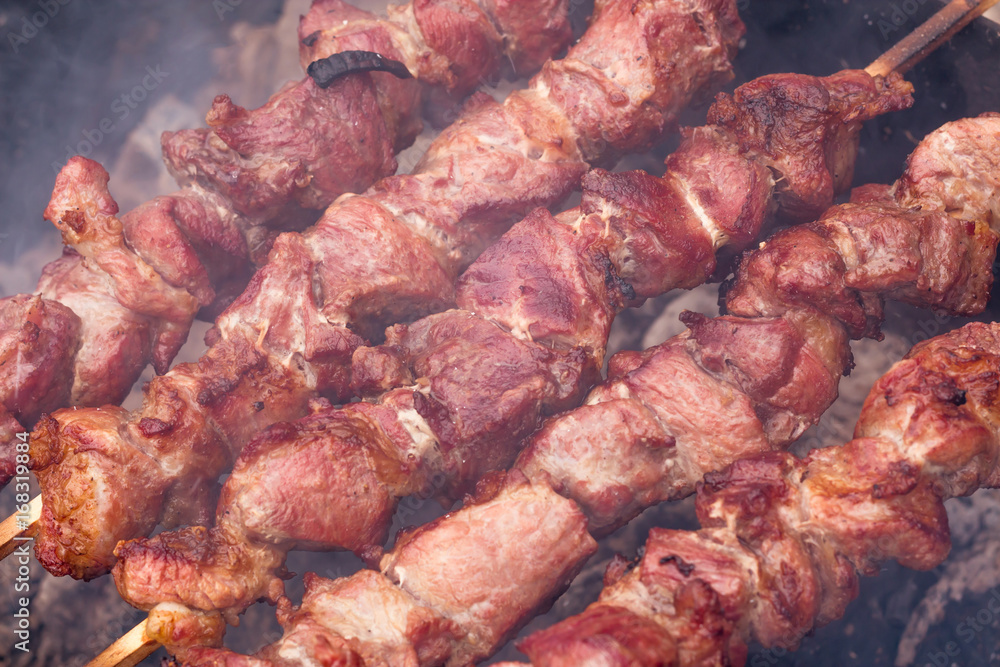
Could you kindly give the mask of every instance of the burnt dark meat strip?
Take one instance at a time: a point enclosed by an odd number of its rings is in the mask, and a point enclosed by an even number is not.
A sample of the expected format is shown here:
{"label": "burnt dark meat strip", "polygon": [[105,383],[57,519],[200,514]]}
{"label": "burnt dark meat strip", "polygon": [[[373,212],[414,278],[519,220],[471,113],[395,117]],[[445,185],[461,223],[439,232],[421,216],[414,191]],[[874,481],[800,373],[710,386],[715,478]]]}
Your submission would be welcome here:
{"label": "burnt dark meat strip", "polygon": [[403,63],[385,57],[380,54],[368,51],[353,50],[341,52],[310,63],[307,69],[307,73],[320,88],[326,89],[336,80],[351,73],[380,71],[389,73],[404,80],[413,76]]}

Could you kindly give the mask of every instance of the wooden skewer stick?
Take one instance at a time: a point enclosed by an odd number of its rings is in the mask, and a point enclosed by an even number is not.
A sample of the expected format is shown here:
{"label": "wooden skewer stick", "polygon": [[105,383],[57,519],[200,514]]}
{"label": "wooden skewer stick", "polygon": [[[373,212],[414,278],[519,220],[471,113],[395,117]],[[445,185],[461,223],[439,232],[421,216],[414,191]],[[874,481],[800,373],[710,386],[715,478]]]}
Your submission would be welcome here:
{"label": "wooden skewer stick", "polygon": [[973,20],[981,15],[1000,0],[951,0],[948,4],[868,66],[864,71],[873,76],[885,76],[894,71],[903,74]]}
{"label": "wooden skewer stick", "polygon": [[42,504],[40,495],[33,498],[29,503],[27,515],[15,513],[0,523],[0,560],[8,556],[23,543],[31,540],[37,532],[37,523],[41,515]]}
{"label": "wooden skewer stick", "polygon": [[[916,64],[957,32],[1000,0],[953,0],[927,21],[868,66],[865,71],[874,76],[885,76],[894,71],[903,73]],[[132,667],[157,649],[160,644],[145,637],[146,620],[136,626],[93,660],[85,667]]]}
{"label": "wooden skewer stick", "polygon": [[158,649],[161,645],[157,641],[147,638],[145,634],[146,620],[143,620],[126,634],[117,640],[89,664],[88,667],[133,667]]}

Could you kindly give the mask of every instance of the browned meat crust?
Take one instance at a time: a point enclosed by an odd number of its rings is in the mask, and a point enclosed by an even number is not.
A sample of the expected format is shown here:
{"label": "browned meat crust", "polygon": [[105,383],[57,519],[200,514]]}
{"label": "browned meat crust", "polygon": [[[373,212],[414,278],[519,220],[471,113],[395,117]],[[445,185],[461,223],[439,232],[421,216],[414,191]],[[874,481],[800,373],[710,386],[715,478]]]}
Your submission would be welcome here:
{"label": "browned meat crust", "polygon": [[[294,548],[349,548],[369,557],[383,540],[398,498],[415,493],[456,498],[487,471],[510,464],[524,440],[545,414],[571,406],[593,380],[602,363],[611,320],[624,305],[673,287],[667,279],[644,283],[639,293],[620,274],[642,275],[633,238],[642,233],[646,244],[663,247],[689,233],[704,243],[681,243],[663,264],[695,267],[698,275],[711,275],[715,249],[728,241],[740,249],[755,236],[771,206],[772,183],[768,169],[739,154],[723,132],[708,127],[691,133],[668,163],[668,174],[660,179],[640,173],[612,175],[599,171],[586,178],[583,207],[556,217],[540,209],[516,225],[470,267],[458,282],[458,304],[462,308],[390,328],[385,345],[356,351],[351,376],[371,400],[332,410],[318,406],[313,416],[273,429],[247,446],[226,483],[217,511],[218,525],[186,558],[164,555],[171,533],[121,545],[115,578],[125,599],[146,609],[160,602],[182,603],[202,612],[238,613],[266,590],[232,582],[232,573],[204,577],[203,554],[241,554],[261,544],[271,544],[276,552]],[[698,465],[719,467],[734,454],[723,447],[749,434],[749,452],[767,447],[766,435],[752,409],[752,400],[787,411],[811,409],[810,396],[795,396],[802,383],[821,395],[836,385],[838,357],[828,360],[807,348],[791,324],[776,318],[740,332],[728,361],[743,372],[751,397],[739,400],[731,378],[721,382],[679,355],[663,354],[665,364],[630,374],[629,384],[635,395],[651,390],[672,372],[672,386],[661,397],[686,395],[690,402],[666,408],[677,413],[670,426],[680,425],[692,403],[714,418],[715,430],[701,437],[706,444],[726,433],[719,446],[697,459]],[[706,357],[726,355],[735,324],[704,322],[698,332]],[[718,201],[735,183],[755,185],[729,205]],[[275,563],[268,557],[247,579],[263,585]],[[616,378],[632,371],[638,362],[620,356],[611,369]],[[763,358],[772,353],[793,354],[787,363],[769,371]],[[674,438],[650,436],[637,445],[672,449]],[[579,440],[608,431],[608,424],[594,422],[579,431]],[[160,592],[131,583],[170,580]],[[843,336],[831,353],[846,356]],[[689,287],[691,278],[677,272],[667,272]],[[663,466],[650,465],[645,477],[654,478]],[[253,558],[236,555],[242,567],[252,567]],[[741,417],[745,432],[733,426],[730,417]],[[215,606],[204,601],[224,598],[226,604]],[[624,396],[616,385],[608,394]],[[828,122],[841,122],[835,112]]]}
{"label": "browned meat crust", "polygon": [[[107,173],[95,163],[76,157],[60,172],[46,216],[63,231],[64,241],[81,256],[58,260],[46,267],[37,290],[45,297],[70,307],[82,319],[81,345],[61,351],[66,358],[51,363],[75,366],[71,405],[92,406],[120,402],[150,360],[158,373],[165,373],[187,334],[192,314],[214,319],[245,288],[255,264],[263,264],[275,239],[282,230],[303,229],[342,193],[360,191],[398,168],[392,154],[410,144],[420,128],[421,82],[378,73],[349,75],[323,90],[308,77],[283,89],[260,109],[246,110],[220,95],[208,115],[209,128],[164,134],[164,160],[183,188],[179,192],[159,197],[118,218],[117,207],[107,189]],[[341,49],[368,48],[401,59],[396,43],[423,44],[422,31],[430,31],[454,45],[465,45],[474,26],[454,21],[463,8],[442,3],[418,24],[396,24],[338,3],[319,3],[334,32],[350,33],[338,41]],[[531,50],[525,64],[557,54],[569,40],[565,0],[553,0],[546,7],[548,13],[525,15],[523,7],[498,4],[481,17],[518,31],[502,52],[520,58],[523,47]],[[464,95],[481,80],[497,73],[496,59],[465,68],[470,81],[448,83],[451,94]],[[434,58],[446,70],[463,51],[454,47]],[[42,410],[31,406],[25,425],[31,427]],[[21,398],[31,395],[31,387],[8,387]],[[66,402],[41,401],[47,411],[64,406]],[[433,77],[426,84],[446,85]],[[5,347],[15,353],[10,336]]]}
{"label": "browned meat crust", "polygon": [[[618,563],[609,572],[603,598],[585,612],[521,643],[535,665],[565,665],[570,660],[599,660],[603,664],[638,665],[740,663],[746,657],[745,639],[751,634],[765,643],[794,644],[808,629],[838,613],[857,589],[854,568],[870,572],[887,556],[915,566],[930,567],[947,553],[947,531],[939,499],[1000,482],[993,443],[1000,419],[992,412],[1000,379],[1000,326],[975,325],[922,345],[872,390],[854,440],[846,449],[818,450],[803,462],[776,451],[760,454],[706,477],[697,507],[706,529],[698,533],[655,531],[637,568]],[[644,354],[627,353],[613,359],[610,382],[594,391],[587,406],[552,420],[532,444],[550,445],[561,428],[567,461],[579,453],[570,446],[592,439],[606,448],[583,450],[579,483],[560,492],[577,500],[591,530],[613,526],[638,508],[630,489],[664,481],[663,498],[688,493],[709,465],[726,463],[723,447],[708,450],[712,460],[684,447],[705,428],[711,440],[737,446],[728,456],[742,456],[745,433],[719,414],[734,404],[741,423],[756,429],[762,450],[788,436],[788,424],[808,416],[831,385],[816,378],[832,378],[848,364],[848,323],[822,311],[782,306],[782,313],[754,319],[743,313],[712,319],[688,315],[690,332]],[[174,642],[189,664],[283,665],[288,656],[317,659],[336,646],[339,656],[379,664],[461,664],[482,656],[491,638],[528,618],[519,600],[493,596],[494,605],[482,605],[479,589],[504,592],[512,579],[519,595],[549,596],[580,563],[560,563],[549,579],[535,571],[538,555],[559,549],[566,537],[537,527],[531,545],[520,552],[522,518],[538,513],[506,508],[485,527],[456,513],[402,538],[379,567],[419,604],[428,603],[455,627],[436,625],[435,653],[419,653],[417,637],[383,629],[407,627],[399,591],[371,572],[332,582],[311,577],[310,588],[338,591],[340,599],[320,610],[307,595],[308,618],[284,616],[286,636],[251,659]],[[510,486],[550,492],[553,457],[513,471],[497,498],[509,498]],[[990,262],[974,244],[985,243],[987,256],[995,250],[997,234],[981,229],[951,262],[926,262],[932,271],[963,271],[968,259]],[[901,287],[921,280],[921,273],[902,264],[896,277],[881,269],[877,290],[909,296]],[[972,282],[965,296],[949,290],[928,290],[928,302],[981,307],[975,296],[985,285]],[[852,245],[841,243],[843,271],[864,272],[866,257],[879,267],[879,252],[855,253]],[[606,473],[640,450],[667,453],[673,460],[641,460],[622,479]],[[779,238],[748,254],[736,276],[737,287],[755,278],[748,270]],[[865,189],[856,198],[882,211],[891,204],[884,190]],[[849,228],[858,203],[836,208],[823,218]],[[406,355],[398,349],[386,355],[383,377],[403,377],[406,372],[392,365]],[[616,429],[603,441],[609,424],[633,422],[641,424],[634,433]],[[973,233],[965,221],[935,216],[937,223]],[[496,542],[509,554],[499,558],[491,547],[475,558],[467,554]],[[594,408],[618,410],[605,421],[588,419]],[[491,497],[497,481],[489,478],[480,484],[481,497]],[[819,395],[797,404],[801,390],[815,385]],[[996,140],[979,144],[976,150],[998,150]],[[810,260],[779,252],[784,263]],[[844,282],[829,281],[827,289],[840,294]],[[877,327],[858,327],[854,335],[877,332]],[[391,608],[394,620],[373,616]],[[379,627],[377,638],[357,629]],[[937,132],[963,131],[960,123]],[[981,119],[987,129],[997,118]]]}
{"label": "browned meat crust", "polygon": [[[563,654],[575,654],[596,642],[605,647],[605,660],[635,659],[634,665],[662,665],[657,659],[631,656],[614,627],[602,628],[590,619],[609,613],[628,613],[647,642],[665,642],[676,647],[675,665],[742,664],[750,637],[768,646],[794,647],[813,628],[840,616],[857,591],[857,572],[873,575],[887,558],[922,570],[939,564],[950,545],[943,499],[1000,483],[996,466],[997,388],[1000,376],[1000,326],[974,324],[919,345],[876,384],[866,402],[852,441],[843,447],[814,450],[803,461],[781,452],[765,452],[737,461],[720,473],[702,469],[688,479],[688,488],[706,472],[697,503],[703,531],[653,531],[639,567],[616,575],[599,600],[583,614],[528,638],[521,646],[535,665],[558,665]],[[856,190],[854,203],[832,208],[819,223],[780,233],[743,260],[727,305],[742,316],[797,316],[799,333],[810,320],[814,341],[817,328],[841,327],[855,335],[876,335],[880,305],[871,298],[877,293],[971,314],[984,307],[998,235],[988,228],[997,191],[983,178],[976,187],[944,188],[916,177],[951,181],[953,175],[925,168],[926,163],[957,165],[992,164],[1000,153],[1000,115],[990,114],[945,125],[921,143],[892,192],[882,186]],[[604,471],[592,464],[566,491],[606,525],[628,504],[615,500],[609,490],[623,487],[627,496],[644,471],[592,483]],[[751,372],[756,365],[700,354],[704,371],[729,378],[750,395],[764,387]],[[738,346],[739,320],[728,316],[712,338]],[[704,344],[706,319],[696,318],[688,336]],[[971,222],[943,214],[936,205],[959,216],[972,211],[983,217]],[[955,151],[956,155],[929,156],[928,146]],[[633,435],[626,446],[639,449],[643,440]],[[610,492],[604,495],[584,485],[584,480]]]}
{"label": "browned meat crust", "polygon": [[[308,233],[279,235],[264,268],[218,320],[211,350],[196,364],[183,364],[148,385],[144,406],[133,415],[119,414],[119,445],[153,453],[164,462],[162,488],[168,489],[165,521],[183,523],[206,514],[187,498],[206,499],[206,491],[252,436],[271,423],[303,417],[308,398],[320,393],[336,398],[348,392],[351,354],[363,342],[347,325],[368,333],[380,324],[441,308],[454,300],[453,279],[493,237],[536,206],[554,204],[574,187],[590,158],[653,141],[686,100],[686,93],[662,93],[667,88],[699,89],[731,76],[729,61],[740,26],[732,1],[677,5],[664,1],[606,3],[582,42],[562,61],[548,63],[527,91],[515,92],[504,105],[481,98],[433,144],[413,175],[393,177],[372,188],[368,195],[342,197]],[[578,119],[551,91],[558,85],[566,91],[583,71],[588,81],[604,78],[607,95],[589,103],[613,124],[629,118],[630,135],[605,135],[604,126]],[[593,363],[577,353],[564,362],[570,370],[554,376],[553,410],[578,393]],[[51,423],[35,432],[41,449],[79,450],[87,430],[61,428],[64,412],[56,412]],[[472,476],[511,457],[507,448],[482,461],[460,461],[467,447],[484,448],[481,434],[443,459],[449,471]],[[694,38],[702,51],[686,77],[672,77],[664,59],[689,50]],[[77,554],[67,569],[90,577],[113,557],[104,550],[92,558]],[[46,517],[39,532],[40,549],[59,549],[54,544],[74,539]],[[416,413],[437,414],[443,424],[456,407],[425,401],[411,407]],[[510,410],[539,415],[531,391],[519,390]],[[142,535],[100,520],[104,535],[120,539]],[[75,489],[93,499],[105,492],[95,480],[90,489]],[[114,492],[119,499],[140,491],[139,487],[119,486]],[[43,496],[69,493],[57,485],[43,485]],[[598,43],[622,46],[621,55],[595,48]],[[655,30],[668,17],[678,33]],[[91,412],[77,409],[73,423],[82,424]],[[535,354],[560,356],[535,344]],[[600,267],[601,276],[589,282],[601,286],[606,267]],[[642,38],[624,43],[622,34]]]}
{"label": "browned meat crust", "polygon": [[[287,599],[279,601],[279,616],[286,633],[280,641],[267,647],[254,659],[218,649],[192,648],[174,640],[171,645],[183,651],[185,665],[294,665],[305,659],[328,660],[332,664],[464,666],[491,655],[516,632],[525,618],[533,616],[565,588],[597,546],[586,530],[586,520],[571,502],[557,496],[547,486],[530,484],[520,475],[485,480],[476,501],[405,536],[380,560],[379,571],[363,570],[348,578],[333,581],[311,574],[306,575],[306,593],[301,606],[295,609]],[[162,605],[153,609],[152,618],[170,605]],[[155,638],[170,641],[170,635]],[[460,579],[462,586],[450,585]]]}
{"label": "browned meat crust", "polygon": [[[984,309],[992,280],[992,264],[999,236],[985,222],[960,220],[928,207],[917,210],[901,192],[893,200],[884,185],[856,190],[856,202],[831,208],[818,222],[782,230],[742,258],[724,302],[731,315],[712,319],[689,313],[684,319],[690,331],[642,353],[622,353],[611,359],[608,382],[590,393],[585,406],[545,425],[517,463],[530,478],[542,478],[583,506],[597,534],[615,529],[652,504],[690,494],[704,474],[752,453],[782,448],[811,426],[837,397],[838,378],[852,366],[848,338],[878,335],[884,297],[971,315]],[[1000,153],[1000,116],[989,115],[947,125],[926,138],[928,143],[941,143],[943,134],[967,135],[970,122],[984,138],[975,150]],[[980,196],[987,199],[995,194],[985,189]]]}
{"label": "browned meat crust", "polygon": [[[698,488],[698,515],[704,527],[699,531],[653,530],[639,566],[610,586],[586,613],[529,638],[522,646],[535,665],[557,665],[560,654],[596,641],[602,631],[592,634],[588,617],[621,604],[647,628],[644,638],[656,637],[677,648],[677,658],[671,662],[639,661],[636,665],[742,664],[750,637],[766,645],[793,648],[812,629],[839,617],[857,593],[857,573],[874,575],[889,558],[918,569],[929,569],[943,562],[951,546],[943,500],[1000,484],[997,465],[997,387],[1000,382],[1000,325],[973,323],[953,332],[921,343],[879,380],[867,398],[852,441],[842,446],[813,450],[803,461],[785,453],[770,453],[740,461],[721,472],[709,474]],[[701,590],[694,612],[686,615],[684,599]]]}

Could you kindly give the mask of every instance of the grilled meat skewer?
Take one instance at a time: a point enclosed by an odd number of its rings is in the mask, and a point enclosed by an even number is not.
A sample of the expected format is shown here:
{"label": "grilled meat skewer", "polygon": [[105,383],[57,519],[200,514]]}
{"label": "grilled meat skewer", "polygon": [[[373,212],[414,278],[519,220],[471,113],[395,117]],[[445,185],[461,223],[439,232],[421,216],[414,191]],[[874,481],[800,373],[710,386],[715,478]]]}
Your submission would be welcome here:
{"label": "grilled meat skewer", "polygon": [[[891,558],[908,567],[925,570],[942,564],[951,548],[944,500],[1000,485],[997,469],[997,383],[1000,376],[1000,325],[976,323],[921,343],[879,380],[867,398],[852,441],[842,446],[814,450],[802,461],[786,453],[763,454],[737,462],[723,471],[707,475],[698,492],[697,510],[703,529],[697,532],[653,529],[639,566],[607,586],[599,601],[582,614],[528,638],[521,646],[537,666],[571,665],[596,655],[586,646],[608,646],[607,656],[630,654],[632,665],[696,665],[729,661],[739,665],[750,637],[766,645],[793,649],[813,629],[840,617],[858,593],[857,574],[874,575]],[[623,648],[626,644],[664,647],[645,655]]]}
{"label": "grilled meat skewer", "polygon": [[[352,371],[357,389],[371,400],[335,409],[318,404],[310,417],[272,429],[249,444],[223,488],[215,529],[189,528],[119,545],[115,576],[123,598],[144,609],[164,601],[226,616],[231,621],[257,598],[277,595],[283,557],[290,548],[349,549],[370,557],[384,541],[398,499],[411,494],[457,499],[488,471],[509,467],[524,440],[545,415],[577,404],[601,369],[611,320],[624,307],[673,288],[696,286],[715,271],[717,248],[740,250],[755,238],[770,211],[786,202],[796,211],[805,197],[805,183],[831,183],[835,170],[853,162],[854,136],[864,118],[910,102],[903,92],[909,87],[897,78],[887,84],[855,70],[825,78],[790,75],[763,77],[720,99],[709,114],[718,124],[690,130],[661,179],[639,172],[617,175],[598,170],[585,177],[583,207],[554,216],[539,210],[518,224],[474,263],[459,281],[458,303],[461,308],[390,329],[386,345],[356,351]],[[748,146],[765,131],[766,123],[732,111],[751,108],[771,120],[780,112],[782,128],[765,145]],[[786,186],[775,196],[771,165],[781,161]],[[223,626],[206,622],[213,634]]]}
{"label": "grilled meat skewer", "polygon": [[[908,160],[908,168],[891,193],[886,186],[872,185],[854,189],[851,203],[830,209],[817,222],[784,230],[744,257],[725,294],[726,317],[711,319],[691,313],[683,316],[690,333],[642,353],[617,354],[611,374],[618,379],[588,398],[586,407],[572,420],[551,423],[537,436],[517,464],[531,477],[542,475],[558,490],[584,506],[596,534],[611,532],[654,503],[688,495],[706,472],[719,469],[737,452],[767,451],[790,443],[815,422],[836,397],[837,379],[854,365],[843,343],[849,338],[879,337],[883,297],[953,313],[976,314],[985,307],[992,278],[991,265],[1000,224],[996,215],[1000,180],[989,172],[1000,164],[1000,116],[990,114],[945,125],[924,139]],[[717,408],[704,412],[707,421],[683,427],[676,416],[711,399]],[[663,382],[672,375],[692,378],[690,393],[663,392]],[[624,447],[629,455],[607,455]],[[734,398],[729,387],[740,387]]]}
{"label": "grilled meat skewer", "polygon": [[[132,414],[115,407],[58,411],[40,421],[32,437],[32,461],[46,501],[35,553],[50,572],[88,578],[107,572],[113,562],[112,549],[119,540],[147,534],[156,524],[204,524],[210,520],[216,482],[250,439],[269,424],[305,415],[309,398],[349,394],[351,357],[363,341],[347,324],[362,330],[452,304],[455,276],[497,234],[534,206],[556,202],[574,188],[587,162],[647,145],[661,134],[692,95],[731,75],[729,61],[742,28],[731,0],[714,0],[694,5],[660,0],[636,3],[620,0],[603,4],[599,15],[566,60],[548,63],[527,91],[516,92],[502,105],[482,96],[433,143],[414,174],[385,179],[363,196],[341,197],[307,233],[280,235],[266,265],[216,323],[209,352],[196,364],[181,364],[146,385],[144,406]],[[83,169],[74,187],[101,196],[99,180]],[[124,465],[133,471],[129,485],[103,485],[95,481],[117,473]],[[125,497],[133,520],[120,520]]]}
{"label": "grilled meat skewer", "polygon": [[[612,359],[612,379],[592,393],[585,406],[553,419],[540,431],[506,482],[488,481],[479,491],[506,504],[526,489],[556,516],[572,516],[572,536],[584,522],[596,533],[630,518],[636,505],[610,501],[631,496],[649,503],[690,493],[703,472],[752,453],[780,449],[835,397],[836,378],[849,366],[848,337],[876,336],[882,295],[962,313],[975,313],[985,305],[998,236],[989,226],[1000,183],[988,177],[958,192],[952,186],[966,169],[1000,157],[1000,114],[951,123],[929,136],[914,153],[892,196],[883,185],[857,189],[854,202],[833,208],[817,223],[784,230],[743,259],[730,292],[729,306],[740,314],[711,319],[688,317],[691,331],[640,355],[625,353]],[[367,571],[336,583],[311,576],[302,608],[280,607],[286,637],[260,654],[258,663],[213,649],[187,650],[183,643],[197,624],[210,624],[211,614],[182,613],[175,598],[152,610],[146,631],[175,639],[187,664],[286,664],[281,657],[300,651],[307,656],[319,646],[379,664],[460,664],[483,637],[506,637],[527,619],[520,614],[557,594],[583,562],[558,562],[548,580],[531,567],[543,554],[573,551],[584,560],[594,547],[558,531],[541,531],[520,550],[519,518],[471,506],[404,536],[380,562],[381,576]],[[541,665],[601,656],[619,665],[646,658],[668,661],[675,648],[647,628],[653,622],[617,607],[621,598],[635,607],[657,593],[629,589],[575,624],[551,631],[558,641],[528,640],[524,650]],[[140,590],[156,557],[178,582],[159,581],[190,603],[223,590],[198,579],[208,567],[177,567],[182,551],[171,551],[171,539],[154,538],[136,563],[126,556],[118,566],[119,580]],[[437,616],[435,638],[450,647],[447,656],[421,656],[422,633],[370,638],[358,628],[386,626],[376,618],[402,609],[394,596]],[[840,279],[802,279],[800,268],[813,266],[830,250],[841,253]],[[674,636],[683,638],[682,654],[706,657],[716,624]],[[587,494],[562,480],[562,462],[573,459],[588,475]],[[626,486],[619,468],[631,463],[630,484],[660,477],[656,495]],[[773,279],[780,273],[797,278],[801,290],[829,297],[800,302],[793,282]],[[572,510],[548,493],[554,480],[557,492],[578,502]],[[562,445],[561,458],[539,456],[554,440]],[[781,313],[749,313],[747,303],[781,309]],[[866,310],[863,319],[841,306],[851,300]],[[683,575],[690,560],[681,552],[674,567]],[[584,632],[596,630],[617,641],[588,639]],[[536,507],[523,512],[535,521],[547,511]],[[684,605],[700,603],[699,591],[693,588]],[[246,510],[234,503],[221,509],[237,515]],[[946,210],[977,219],[974,223],[944,214]],[[743,515],[740,523],[752,532],[753,518]],[[706,440],[718,444],[713,450],[700,450]],[[743,502],[741,511],[752,512],[752,503]],[[811,236],[826,243],[804,243]],[[900,254],[901,240],[911,251]]]}
{"label": "grilled meat skewer", "polygon": [[[276,236],[283,230],[304,228],[316,220],[318,213],[345,192],[358,192],[396,171],[395,152],[408,146],[420,130],[420,99],[424,86],[436,86],[457,97],[468,93],[482,80],[496,76],[507,56],[527,73],[564,48],[570,37],[566,1],[554,0],[524,12],[525,1],[500,5],[427,8],[424,4],[399,6],[395,20],[383,20],[338,1],[317,3],[301,25],[317,29],[324,23],[323,39],[302,47],[304,54],[322,46],[324,58],[362,47],[408,63],[417,79],[402,80],[388,73],[351,74],[321,87],[310,77],[285,87],[260,109],[246,110],[219,95],[208,115],[209,128],[164,133],[164,159],[182,190],[152,199],[114,221],[119,208],[104,190],[105,174],[88,163],[74,163],[60,176],[55,189],[67,201],[49,208],[48,218],[61,227],[68,248],[63,257],[45,266],[35,296],[20,295],[0,300],[1,356],[22,361],[0,375],[0,418],[8,435],[0,449],[0,487],[14,474],[14,434],[35,423],[41,414],[67,405],[92,406],[121,402],[150,360],[159,374],[167,371],[197,313],[212,319],[244,289],[255,265],[263,264]],[[76,227],[87,221],[72,212],[76,206],[101,208],[103,225],[82,236]],[[425,33],[451,44],[477,44],[474,53],[450,46],[442,52],[427,43]],[[97,188],[82,203],[74,186]],[[114,252],[94,250],[94,241],[117,246]]]}

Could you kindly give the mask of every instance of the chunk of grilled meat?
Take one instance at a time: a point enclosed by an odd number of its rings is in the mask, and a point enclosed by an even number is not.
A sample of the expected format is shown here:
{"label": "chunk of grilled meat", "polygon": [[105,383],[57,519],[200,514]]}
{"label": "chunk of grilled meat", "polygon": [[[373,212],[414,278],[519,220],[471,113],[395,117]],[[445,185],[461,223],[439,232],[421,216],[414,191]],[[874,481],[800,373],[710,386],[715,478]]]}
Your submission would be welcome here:
{"label": "chunk of grilled meat", "polygon": [[162,141],[166,164],[180,184],[198,183],[225,196],[239,214],[268,221],[253,254],[262,264],[276,231],[303,228],[317,218],[314,212],[325,208],[344,192],[359,192],[397,170],[394,153],[410,145],[421,128],[421,98],[425,88],[440,88],[461,99],[485,81],[498,77],[507,62],[517,63],[519,75],[531,74],[568,45],[571,39],[566,0],[552,0],[543,6],[521,1],[492,4],[419,2],[390,7],[387,20],[337,0],[316,0],[299,25],[303,70],[314,61],[347,51],[370,51],[404,64],[414,78],[401,79],[388,72],[346,76],[323,88],[310,76],[286,86],[262,108],[250,111],[236,105],[225,95],[218,96],[207,116],[208,128],[165,133]]}
{"label": "chunk of grilled meat", "polygon": [[0,487],[6,485],[15,473],[15,452],[16,434],[25,430],[22,423],[32,424],[42,412],[65,404],[70,397],[73,370],[69,362],[78,348],[81,324],[79,319],[72,311],[61,304],[38,296],[19,295],[0,300],[0,386],[6,389],[0,409],[0,476]]}
{"label": "chunk of grilled meat", "polygon": [[[699,490],[699,514],[706,529],[698,533],[662,530],[650,537],[641,566],[614,583],[586,613],[526,639],[522,647],[535,665],[563,665],[563,656],[580,657],[600,645],[603,660],[631,660],[638,665],[664,664],[633,652],[635,644],[674,646],[677,665],[741,663],[750,636],[767,645],[795,646],[810,629],[838,617],[856,593],[855,569],[868,574],[889,557],[913,567],[932,567],[948,553],[941,497],[970,494],[979,484],[996,485],[997,479],[979,420],[989,419],[1000,362],[997,325],[972,325],[919,346],[871,391],[853,440],[843,449],[815,450],[804,462],[773,450],[780,438],[720,474],[696,465],[693,474],[681,475],[692,455],[682,450],[653,458],[660,451],[644,442],[664,438],[662,431],[609,436],[603,449],[586,442],[576,450],[543,431],[526,471],[530,477],[550,480],[584,507],[597,530],[615,527],[652,503],[691,489],[705,475]],[[784,358],[759,355],[759,341],[740,352],[739,340],[754,342],[752,316],[809,324],[807,344],[835,320],[845,334],[878,336],[882,295],[971,315],[985,307],[997,241],[997,179],[972,171],[1000,160],[1000,113],[949,123],[926,138],[911,155],[905,175],[892,187],[869,186],[855,190],[852,203],[832,208],[817,224],[783,231],[743,259],[726,304],[742,317],[688,318],[687,353],[706,377],[720,378],[755,400]],[[678,390],[672,388],[669,402],[637,382],[658,368],[646,361],[626,389],[641,389],[617,403],[597,395],[595,409],[652,412],[643,423],[658,427]],[[766,427],[776,416],[774,401],[753,402],[758,421]],[[747,444],[718,429],[713,444],[731,443],[737,453]],[[811,389],[806,378],[783,389],[790,398]],[[571,459],[583,460],[581,473],[564,463]],[[716,423],[711,413],[692,430]],[[978,215],[973,221],[943,214]],[[978,397],[967,409],[967,390]],[[805,393],[809,405],[823,397]]]}

